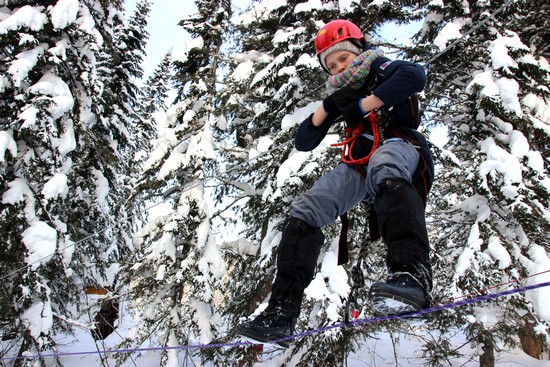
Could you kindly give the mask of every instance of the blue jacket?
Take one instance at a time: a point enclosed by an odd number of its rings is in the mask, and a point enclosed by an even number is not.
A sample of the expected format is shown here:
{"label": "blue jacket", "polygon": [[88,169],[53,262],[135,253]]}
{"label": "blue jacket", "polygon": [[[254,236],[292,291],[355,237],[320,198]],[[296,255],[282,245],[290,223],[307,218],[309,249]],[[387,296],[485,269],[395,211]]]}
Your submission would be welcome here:
{"label": "blue jacket", "polygon": [[[425,187],[420,194],[425,198],[433,182],[434,170],[432,157],[427,143],[423,135],[416,130],[419,122],[411,112],[411,102],[409,97],[419,92],[424,88],[426,77],[423,67],[417,64],[402,60],[392,60],[385,57],[380,57],[373,62],[369,76],[360,90],[366,95],[374,94],[384,102],[384,106],[381,110],[380,118],[389,120],[384,133],[384,138],[399,137],[406,139],[419,146],[421,155],[423,159],[417,171],[417,176],[422,175]],[[342,121],[341,115],[337,113],[328,114],[326,119],[321,126],[317,127],[312,124],[312,114],[300,124],[295,139],[296,149],[300,151],[309,151],[315,149],[324,138],[333,124]],[[371,148],[371,140],[364,138],[356,144],[356,151],[352,152],[355,158],[359,158],[369,153]]]}

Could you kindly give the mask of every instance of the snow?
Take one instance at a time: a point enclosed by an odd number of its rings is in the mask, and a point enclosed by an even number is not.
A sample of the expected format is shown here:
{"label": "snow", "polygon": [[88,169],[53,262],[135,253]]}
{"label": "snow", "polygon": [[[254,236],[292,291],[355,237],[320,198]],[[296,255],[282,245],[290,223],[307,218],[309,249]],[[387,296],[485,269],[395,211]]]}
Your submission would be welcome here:
{"label": "snow", "polygon": [[299,124],[306,118],[311,114],[314,113],[317,108],[321,105],[320,101],[310,103],[304,107],[296,109],[292,114],[285,115],[281,121],[281,129],[286,130],[291,128]]}
{"label": "snow", "polygon": [[[441,30],[438,35],[434,40],[433,44],[438,47],[440,51],[445,49],[451,42],[453,40],[462,37],[461,29],[465,25],[469,23],[469,20],[463,19],[456,19],[451,22],[447,23]],[[431,20],[435,21],[436,19]]]}
{"label": "snow", "polygon": [[69,190],[68,183],[68,179],[66,175],[61,173],[57,173],[49,179],[45,184],[42,190],[43,195],[46,200],[50,199],[54,199],[59,196],[64,199],[65,199]]}
{"label": "snow", "polygon": [[476,221],[482,222],[488,219],[490,215],[491,211],[486,197],[478,194],[471,196],[459,204],[460,209],[468,213],[476,218]]}
{"label": "snow", "polygon": [[517,158],[520,159],[526,156],[529,152],[529,143],[527,139],[522,132],[517,130],[513,130],[510,134],[510,141],[509,145],[511,154]]}
{"label": "snow", "polygon": [[255,159],[255,158],[260,156],[266,153],[274,143],[272,139],[270,137],[264,136],[259,139],[255,148],[251,148],[249,152],[249,160]]}
{"label": "snow", "polygon": [[[493,138],[489,137],[481,143],[481,151],[486,154],[487,158],[480,166],[480,174],[486,179],[488,175],[495,178],[497,173],[501,174],[503,181],[503,188],[513,184],[522,183],[522,169],[519,160],[513,155],[509,153],[504,149],[497,145]],[[487,186],[486,181],[483,186]]]}
{"label": "snow", "polygon": [[51,97],[53,104],[49,107],[47,109],[51,116],[55,119],[59,118],[72,109],[74,105],[74,100],[69,87],[61,78],[50,72],[48,72],[42,76],[40,80],[29,88],[29,92],[36,94],[46,95]]}
{"label": "snow", "polygon": [[520,117],[523,115],[518,95],[519,91],[519,85],[517,81],[513,79],[505,78],[498,78],[495,82],[502,100],[504,108]]}
{"label": "snow", "polygon": [[180,49],[175,50],[172,54],[172,61],[184,63],[188,60],[188,55],[191,50],[196,49],[202,49],[204,46],[204,41],[202,37],[197,37],[192,39],[184,41],[184,47]]}
{"label": "snow", "polygon": [[491,98],[495,98],[499,96],[500,91],[498,87],[495,83],[493,79],[492,70],[486,70],[486,71],[476,74],[472,80],[466,88],[466,93],[472,93],[474,86],[480,87],[480,94],[487,97]]}
{"label": "snow", "polygon": [[[508,52],[509,49],[514,51],[521,50],[528,51],[529,49],[526,45],[522,43],[518,35],[512,32],[508,31],[509,36],[504,36],[498,35],[497,39],[491,42],[488,48],[490,55],[493,68],[497,70],[501,68],[511,73],[511,69],[518,69],[518,64]],[[532,63],[532,59],[526,59],[527,62]]]}
{"label": "snow", "polygon": [[530,151],[525,155],[527,155],[528,161],[527,165],[540,175],[544,174],[544,160],[540,152],[534,151]]}
{"label": "snow", "polygon": [[[337,266],[337,254],[333,251],[329,251],[324,255],[320,271],[323,278],[328,279],[328,284],[332,294],[335,294],[345,299],[349,293],[350,289],[348,276],[343,266]],[[339,299],[335,298],[337,304],[341,305]],[[337,241],[332,245],[337,247]]]}
{"label": "snow", "polygon": [[24,122],[21,125],[21,129],[24,129],[32,127],[37,123],[37,118],[39,111],[37,107],[30,105],[32,106],[29,106],[20,113],[18,117]]}
{"label": "snow", "polygon": [[296,67],[304,66],[308,68],[316,68],[320,66],[318,59],[308,54],[302,54],[298,59],[296,63]]}
{"label": "snow", "polygon": [[0,131],[0,162],[5,162],[5,154],[7,150],[10,153],[12,157],[17,157],[17,145],[12,136],[12,132],[10,131]]}
{"label": "snow", "polygon": [[330,293],[326,285],[324,278],[318,274],[314,278],[310,284],[305,290],[304,294],[307,299],[323,300],[329,297]]}
{"label": "snow", "polygon": [[293,31],[288,32],[283,30],[277,30],[272,40],[273,45],[277,46],[283,43],[288,43],[290,39],[291,39],[300,35],[306,32],[306,28],[304,27],[297,27],[292,30]]}
{"label": "snow", "polygon": [[476,221],[471,227],[468,239],[467,240],[467,244],[462,253],[459,257],[455,269],[455,273],[454,278],[455,282],[461,277],[465,275],[468,270],[472,270],[475,266],[474,259],[477,253],[480,249],[483,242],[482,238],[480,236],[479,225]]}
{"label": "snow", "polygon": [[[543,130],[548,134],[550,134],[550,125],[546,122],[550,121],[550,104],[546,103],[542,98],[534,94],[528,93],[522,100],[522,102],[530,113],[533,113],[536,118],[540,119],[541,122],[540,127]],[[546,123],[543,123],[544,120]]]}
{"label": "snow", "polygon": [[485,96],[492,99],[497,100],[500,98],[505,109],[520,117],[524,114],[518,97],[519,91],[519,83],[513,79],[504,77],[495,79],[493,74],[494,70],[503,69],[509,73],[511,69],[517,69],[519,64],[508,54],[508,50],[529,49],[520,41],[518,36],[514,34],[512,37],[499,37],[490,44],[489,49],[492,62],[492,68],[488,68],[483,72],[476,75],[465,90],[471,94],[474,86],[479,87],[481,96]]}
{"label": "snow", "polygon": [[[534,244],[530,246],[529,255],[529,259],[525,258],[522,259],[530,277],[527,281],[527,285],[532,285],[550,281],[550,259],[544,247]],[[545,287],[526,292],[526,297],[532,302],[536,312],[543,319],[550,322],[550,287]]]}
{"label": "snow", "polygon": [[[85,324],[76,329],[75,334],[58,339],[59,346],[56,351],[62,353],[86,353],[77,355],[64,355],[60,357],[61,363],[66,366],[100,367],[106,365],[115,365],[123,367],[157,367],[161,365],[160,360],[161,352],[154,347],[158,346],[155,341],[149,340],[139,347],[144,350],[132,354],[132,358],[121,364],[116,362],[114,358],[130,351],[126,350],[118,353],[106,353],[100,358],[98,350],[114,351],[125,335],[129,341],[133,336],[131,327],[134,321],[128,313],[123,311],[121,321],[117,328],[117,333],[113,333],[98,345],[94,341]],[[366,365],[423,367],[428,365],[422,355],[421,345],[425,340],[434,338],[430,330],[411,321],[409,333],[397,336],[395,332],[386,332],[372,333],[362,341],[360,346],[347,357],[346,365],[350,367],[362,367]],[[540,367],[550,367],[550,361],[537,360],[516,349],[503,348],[495,352],[495,367],[523,366]],[[471,359],[477,355],[478,351],[468,348],[466,338],[459,330],[452,330],[452,336],[447,341],[453,346],[465,353],[465,357],[455,357],[447,360],[449,367],[465,366],[473,363]],[[275,350],[267,344],[262,354],[258,356],[259,360],[253,365],[260,367],[279,367],[285,362],[285,358],[290,351]],[[171,337],[172,333],[168,332],[169,339],[167,346],[170,350],[172,364],[179,360],[178,366],[191,364],[189,350],[195,351],[197,348],[178,350],[179,344]],[[34,313],[28,315],[28,322],[32,324],[35,332],[47,327],[48,319],[41,316],[41,311],[47,309],[44,305],[36,304],[33,309]],[[469,316],[472,323],[478,320],[489,324],[492,320],[490,312],[476,307],[474,315]],[[202,324],[211,325],[215,320],[207,320],[208,313],[204,312],[195,317]],[[298,359],[285,365],[295,366]],[[257,311],[259,312],[268,305],[264,303]],[[213,367],[213,364],[200,364],[205,367]],[[46,363],[54,359],[46,358]],[[312,283],[318,281],[316,276]],[[229,342],[236,342],[241,340],[233,340]]]}
{"label": "snow", "polygon": [[250,78],[253,72],[254,63],[252,60],[248,60],[244,62],[239,64],[234,70],[231,75],[230,78],[238,82]]}
{"label": "snow", "polygon": [[40,11],[40,9],[29,5],[25,5],[17,10],[8,17],[0,22],[0,34],[6,34],[10,31],[15,31],[24,28],[28,28],[33,31],[41,31],[47,22],[47,16]]}
{"label": "snow", "polygon": [[36,221],[22,233],[22,240],[28,250],[28,254],[26,261],[32,270],[36,270],[40,265],[45,263],[50,260],[51,257],[55,252],[57,245],[57,231],[44,222],[40,221]]}
{"label": "snow", "polygon": [[292,151],[291,158],[284,161],[277,172],[276,183],[277,187],[283,187],[288,184],[288,182],[294,174],[294,173],[298,171],[303,164],[310,156],[310,152],[306,152]]}
{"label": "snow", "polygon": [[0,93],[4,93],[5,91],[11,87],[11,83],[8,78],[7,78],[3,75],[1,75],[0,78]]}
{"label": "snow", "polygon": [[508,268],[511,264],[512,260],[510,255],[506,249],[501,243],[498,237],[494,236],[490,236],[488,243],[488,251],[492,257],[498,261],[499,265],[499,269],[504,269]]}
{"label": "snow", "polygon": [[267,16],[274,11],[282,7],[287,6],[286,0],[262,0],[254,6],[250,11],[244,12],[234,20],[236,24],[249,25],[253,22],[258,18],[266,17]]}
{"label": "snow", "polygon": [[21,319],[22,323],[27,327],[30,333],[33,338],[38,339],[42,335],[40,334],[48,335],[53,325],[53,316],[50,302],[48,301],[45,303],[41,301],[38,301],[34,303],[22,314]]}
{"label": "snow", "polygon": [[58,144],[58,150],[61,155],[64,156],[71,152],[77,148],[77,144],[73,125],[73,121],[69,119],[69,120],[64,121],[63,125],[64,127],[64,131],[61,135]]}
{"label": "snow", "polygon": [[[93,17],[89,10],[87,6],[83,6],[79,8],[80,15],[75,23],[79,25],[79,29],[88,34],[94,38],[98,47],[101,47],[103,44],[103,38],[101,34],[97,28]],[[93,57],[90,53],[90,55],[93,60]]]}
{"label": "snow", "polygon": [[7,72],[12,75],[13,87],[20,87],[23,80],[27,78],[28,74],[36,65],[40,56],[42,56],[47,48],[47,44],[41,44],[30,50],[24,51],[14,56],[16,59],[12,61]]}
{"label": "snow", "polygon": [[96,200],[100,207],[104,207],[106,204],[106,202],[110,188],[109,187],[109,183],[105,176],[104,176],[102,172],[96,169],[92,169],[92,173],[95,178],[96,190]]}
{"label": "snow", "polygon": [[51,21],[55,29],[62,29],[74,23],[77,18],[79,7],[79,0],[58,0],[55,6],[50,10]]}
{"label": "snow", "polygon": [[27,182],[21,178],[17,178],[12,181],[8,183],[9,189],[4,192],[2,198],[2,204],[15,204],[20,202],[24,200],[25,196],[32,197],[32,192],[28,186]]}
{"label": "snow", "polygon": [[213,338],[211,331],[211,323],[214,321],[212,313],[209,305],[205,303],[198,300],[193,300],[191,306],[192,309],[197,310],[193,315],[194,320],[196,321],[200,329],[199,344],[206,344],[211,342]]}

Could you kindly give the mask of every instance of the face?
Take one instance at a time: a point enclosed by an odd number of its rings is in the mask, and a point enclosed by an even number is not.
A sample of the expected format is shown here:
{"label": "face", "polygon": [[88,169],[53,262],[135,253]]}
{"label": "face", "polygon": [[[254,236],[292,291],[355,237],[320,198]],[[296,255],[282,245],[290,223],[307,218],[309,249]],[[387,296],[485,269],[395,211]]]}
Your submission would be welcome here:
{"label": "face", "polygon": [[340,73],[344,71],[347,67],[358,55],[352,52],[345,50],[340,50],[329,54],[325,59],[326,65],[331,75],[335,75]]}

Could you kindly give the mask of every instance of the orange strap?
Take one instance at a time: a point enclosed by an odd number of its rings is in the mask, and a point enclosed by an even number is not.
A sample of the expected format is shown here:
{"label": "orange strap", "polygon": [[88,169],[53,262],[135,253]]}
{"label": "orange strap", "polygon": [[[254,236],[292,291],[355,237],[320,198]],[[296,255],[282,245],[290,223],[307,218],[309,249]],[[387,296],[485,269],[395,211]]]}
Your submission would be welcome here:
{"label": "orange strap", "polygon": [[364,116],[370,123],[374,138],[373,144],[370,152],[367,156],[357,159],[352,156],[352,151],[358,137],[364,133],[366,129],[365,129],[364,122],[353,128],[347,128],[344,130],[345,136],[345,140],[342,142],[331,144],[331,146],[342,146],[342,161],[347,164],[359,165],[361,166],[366,165],[374,152],[377,148],[380,142],[380,134],[378,128],[378,116],[376,110],[372,110],[368,115]]}

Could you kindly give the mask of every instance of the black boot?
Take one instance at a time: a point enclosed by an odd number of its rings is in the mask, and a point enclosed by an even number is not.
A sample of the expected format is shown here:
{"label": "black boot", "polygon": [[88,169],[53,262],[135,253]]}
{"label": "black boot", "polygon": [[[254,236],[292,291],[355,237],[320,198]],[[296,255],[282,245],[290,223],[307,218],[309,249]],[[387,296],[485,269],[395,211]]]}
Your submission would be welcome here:
{"label": "black boot", "polygon": [[374,204],[378,219],[378,225],[383,239],[387,246],[387,257],[386,261],[390,275],[386,282],[374,283],[369,291],[369,296],[374,305],[382,313],[391,314],[415,311],[429,307],[430,303],[429,296],[432,286],[432,280],[431,267],[429,261],[429,245],[425,219],[424,206],[421,197],[410,183],[401,179],[392,179],[381,182]]}
{"label": "black boot", "polygon": [[[294,333],[294,327],[299,314],[304,291],[313,278],[320,250],[324,242],[324,235],[320,229],[312,226],[297,218],[291,218],[289,223],[284,232],[278,249],[277,262],[277,274],[272,287],[272,291],[268,306],[261,314],[253,320],[242,323],[238,327],[238,334],[262,342],[272,342],[289,336]],[[284,347],[289,347],[290,338],[276,343]]]}
{"label": "black boot", "polygon": [[253,320],[244,322],[238,325],[237,332],[240,335],[262,343],[275,343],[284,348],[289,348],[291,341],[290,337],[295,331],[296,318],[263,312]]}
{"label": "black boot", "polygon": [[399,274],[391,274],[385,282],[379,282],[373,283],[369,290],[369,298],[374,309],[380,313],[387,315],[394,314],[399,314],[418,311],[429,307],[429,302],[427,293],[421,285],[408,273],[403,273]]}

